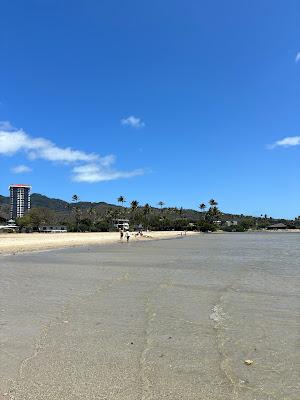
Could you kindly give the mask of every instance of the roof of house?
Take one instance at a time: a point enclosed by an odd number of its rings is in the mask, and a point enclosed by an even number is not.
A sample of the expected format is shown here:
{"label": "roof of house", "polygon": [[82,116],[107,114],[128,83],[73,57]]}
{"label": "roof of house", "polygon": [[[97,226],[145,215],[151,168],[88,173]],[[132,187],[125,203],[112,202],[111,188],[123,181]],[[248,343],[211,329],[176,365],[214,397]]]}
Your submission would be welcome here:
{"label": "roof of house", "polygon": [[274,224],[267,227],[267,228],[272,229],[272,228],[274,229],[278,228],[276,229],[280,228],[278,229],[283,228],[287,228],[287,225],[286,225],[282,223],[276,223],[278,224]]}

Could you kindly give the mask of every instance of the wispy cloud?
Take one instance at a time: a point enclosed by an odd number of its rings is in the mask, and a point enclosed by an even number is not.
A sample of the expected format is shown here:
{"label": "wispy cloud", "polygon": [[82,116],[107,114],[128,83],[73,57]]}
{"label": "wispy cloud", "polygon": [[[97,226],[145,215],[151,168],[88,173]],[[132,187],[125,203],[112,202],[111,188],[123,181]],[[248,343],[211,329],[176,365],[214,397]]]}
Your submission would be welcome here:
{"label": "wispy cloud", "polygon": [[16,166],[12,168],[11,167],[11,172],[16,174],[27,173],[32,171],[32,168],[29,167],[25,165],[18,165],[20,166]]}
{"label": "wispy cloud", "polygon": [[296,55],[295,60],[296,63],[300,62],[300,53],[299,51]]}
{"label": "wispy cloud", "polygon": [[121,119],[121,124],[127,126],[129,126],[135,128],[141,128],[145,126],[145,124],[140,118],[133,116],[129,116],[129,117]]}
{"label": "wispy cloud", "polygon": [[296,146],[300,145],[300,136],[289,136],[291,137],[286,137],[280,140],[279,140],[272,144],[267,147],[270,149],[272,149],[276,147],[285,147],[285,148],[289,147]]}
{"label": "wispy cloud", "polygon": [[87,164],[82,166],[77,166],[73,168],[73,180],[79,182],[84,182],[93,183],[97,182],[114,180],[122,178],[129,178],[145,174],[143,169],[138,169],[131,171],[120,171],[114,170],[110,168],[104,167],[98,164]]}
{"label": "wispy cloud", "polygon": [[15,129],[8,121],[0,123],[0,156],[12,156],[19,152],[25,153],[30,160],[41,159],[52,162],[67,164],[72,164],[73,180],[80,182],[96,182],[112,180],[122,178],[126,178],[142,174],[143,170],[136,170],[129,172],[119,171],[113,168],[117,158],[113,155],[101,156],[95,153],[90,153],[68,147],[63,148],[58,146],[50,140],[41,137],[35,138],[29,135],[22,129]]}

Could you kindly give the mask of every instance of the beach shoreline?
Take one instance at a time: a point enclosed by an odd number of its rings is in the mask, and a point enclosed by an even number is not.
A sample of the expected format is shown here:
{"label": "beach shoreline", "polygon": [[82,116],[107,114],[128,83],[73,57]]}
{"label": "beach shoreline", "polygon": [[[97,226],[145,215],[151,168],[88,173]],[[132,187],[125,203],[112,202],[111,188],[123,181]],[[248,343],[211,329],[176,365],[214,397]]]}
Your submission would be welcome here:
{"label": "beach shoreline", "polygon": [[[93,245],[104,245],[111,244],[126,243],[126,239],[120,240],[120,236],[119,232],[70,232],[66,233],[0,233],[0,255],[7,255],[19,253],[25,253],[39,251],[49,251],[51,250]],[[135,243],[144,241],[148,241],[169,239],[173,239],[187,236],[188,237],[198,235],[202,232],[186,232],[186,236],[183,231],[151,231],[144,232],[142,237],[131,232],[130,243]],[[259,233],[264,234],[281,233],[300,233],[299,229],[294,230],[260,231],[249,231],[242,234],[254,234]],[[217,231],[212,234],[237,234],[237,232],[229,232]]]}
{"label": "beach shoreline", "polygon": [[[0,255],[49,250],[67,248],[80,246],[112,244],[117,243],[126,242],[126,239],[120,240],[120,236],[119,232],[106,232],[84,233],[76,232],[74,233],[51,233],[47,234],[41,233],[9,233],[0,234]],[[137,236],[133,233],[131,233],[130,242],[135,243],[140,241],[157,240],[177,238],[183,235],[181,231],[152,231],[150,232],[146,232],[141,236]],[[186,236],[198,235],[198,232],[187,232]]]}

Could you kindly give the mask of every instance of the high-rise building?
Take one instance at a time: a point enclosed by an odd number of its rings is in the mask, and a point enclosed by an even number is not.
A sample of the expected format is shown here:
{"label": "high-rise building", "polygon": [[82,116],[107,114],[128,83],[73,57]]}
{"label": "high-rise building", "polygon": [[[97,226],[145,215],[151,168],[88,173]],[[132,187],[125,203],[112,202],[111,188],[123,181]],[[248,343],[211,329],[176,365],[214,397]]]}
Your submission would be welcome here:
{"label": "high-rise building", "polygon": [[14,220],[19,217],[23,217],[27,210],[30,209],[30,191],[31,187],[30,185],[22,184],[13,184],[9,186],[10,194],[10,218]]}

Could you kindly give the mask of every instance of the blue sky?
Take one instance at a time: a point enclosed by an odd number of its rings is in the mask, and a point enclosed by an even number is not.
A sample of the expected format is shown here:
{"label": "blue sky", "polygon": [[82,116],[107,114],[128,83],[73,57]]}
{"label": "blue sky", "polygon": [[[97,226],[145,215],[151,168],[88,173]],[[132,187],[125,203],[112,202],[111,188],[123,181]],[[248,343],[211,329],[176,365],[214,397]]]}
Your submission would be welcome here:
{"label": "blue sky", "polygon": [[294,217],[300,214],[300,98],[299,94],[300,72],[300,5],[299,1],[200,1],[86,0],[82,1],[24,0],[1,3],[0,33],[0,122],[0,166],[1,175],[0,194],[6,194],[9,183],[32,183],[33,191],[69,200],[75,192],[83,200],[116,202],[118,195],[155,205],[161,199],[169,206],[196,207],[214,197],[223,211],[258,215],[266,213],[275,217]]}

